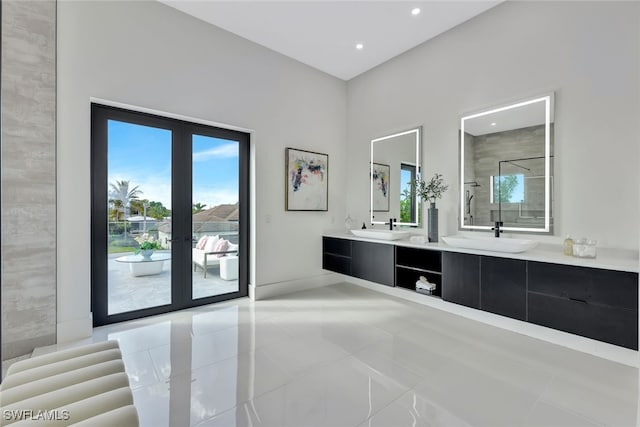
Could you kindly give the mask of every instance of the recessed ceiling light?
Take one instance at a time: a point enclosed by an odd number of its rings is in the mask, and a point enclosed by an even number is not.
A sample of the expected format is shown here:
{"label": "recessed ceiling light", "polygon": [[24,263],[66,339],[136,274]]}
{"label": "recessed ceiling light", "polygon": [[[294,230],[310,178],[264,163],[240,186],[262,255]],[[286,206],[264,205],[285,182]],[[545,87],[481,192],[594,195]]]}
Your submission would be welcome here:
{"label": "recessed ceiling light", "polygon": [[365,47],[364,46],[362,43],[359,43],[355,45],[356,49],[361,50]]}
{"label": "recessed ceiling light", "polygon": [[416,15],[420,14],[421,10],[421,9],[416,7],[411,10],[411,14],[415,16]]}
{"label": "recessed ceiling light", "polygon": [[491,126],[496,126],[496,124],[497,123],[493,122],[492,121]]}

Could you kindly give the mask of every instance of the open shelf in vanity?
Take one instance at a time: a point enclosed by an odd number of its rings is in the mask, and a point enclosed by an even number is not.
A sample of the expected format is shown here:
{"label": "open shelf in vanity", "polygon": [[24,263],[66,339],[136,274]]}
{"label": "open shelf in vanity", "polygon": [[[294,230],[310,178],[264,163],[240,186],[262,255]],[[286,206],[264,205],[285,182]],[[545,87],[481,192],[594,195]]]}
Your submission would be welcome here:
{"label": "open shelf in vanity", "polygon": [[426,250],[400,246],[396,246],[395,265],[395,286],[415,291],[417,282],[422,275],[430,282],[435,284],[436,288],[430,296],[435,297],[441,297],[442,293],[442,253],[438,250]]}

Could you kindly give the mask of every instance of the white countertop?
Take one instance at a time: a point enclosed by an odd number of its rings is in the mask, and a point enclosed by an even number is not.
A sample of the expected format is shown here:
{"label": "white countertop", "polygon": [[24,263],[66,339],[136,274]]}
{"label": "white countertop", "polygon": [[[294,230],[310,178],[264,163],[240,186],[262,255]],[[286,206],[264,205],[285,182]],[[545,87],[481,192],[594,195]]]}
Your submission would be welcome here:
{"label": "white countertop", "polygon": [[639,272],[640,264],[637,251],[609,248],[597,248],[597,255],[596,259],[579,258],[563,255],[561,245],[541,243],[535,248],[521,253],[509,253],[452,247],[443,242],[427,243],[422,244],[410,242],[408,238],[392,241],[357,237],[350,233],[337,231],[324,232],[323,236],[330,237],[386,244],[423,249],[427,249],[499,257],[577,266],[595,268],[632,272]]}

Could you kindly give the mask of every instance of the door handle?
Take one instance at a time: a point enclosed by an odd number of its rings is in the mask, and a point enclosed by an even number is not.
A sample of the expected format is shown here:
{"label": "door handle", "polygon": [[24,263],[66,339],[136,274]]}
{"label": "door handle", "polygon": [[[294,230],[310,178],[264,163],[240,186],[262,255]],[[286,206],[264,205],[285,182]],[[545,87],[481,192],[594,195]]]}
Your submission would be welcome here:
{"label": "door handle", "polygon": [[587,302],[587,300],[583,299],[576,298],[570,297],[568,298],[572,301],[584,303],[586,304]]}

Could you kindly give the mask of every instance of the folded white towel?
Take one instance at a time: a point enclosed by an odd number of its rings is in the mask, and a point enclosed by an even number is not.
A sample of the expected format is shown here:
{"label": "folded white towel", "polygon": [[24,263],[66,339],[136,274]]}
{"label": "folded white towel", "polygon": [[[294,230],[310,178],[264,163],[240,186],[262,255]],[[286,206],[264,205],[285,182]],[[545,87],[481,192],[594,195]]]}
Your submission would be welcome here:
{"label": "folded white towel", "polygon": [[431,291],[435,290],[436,286],[434,283],[429,283],[425,276],[420,276],[419,280],[416,283],[416,289],[419,289]]}

